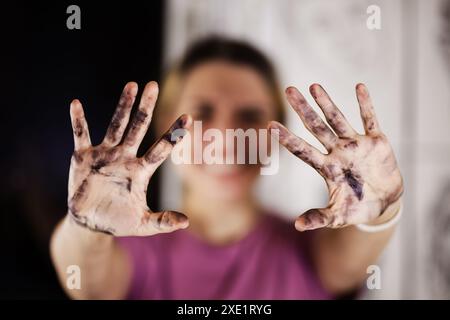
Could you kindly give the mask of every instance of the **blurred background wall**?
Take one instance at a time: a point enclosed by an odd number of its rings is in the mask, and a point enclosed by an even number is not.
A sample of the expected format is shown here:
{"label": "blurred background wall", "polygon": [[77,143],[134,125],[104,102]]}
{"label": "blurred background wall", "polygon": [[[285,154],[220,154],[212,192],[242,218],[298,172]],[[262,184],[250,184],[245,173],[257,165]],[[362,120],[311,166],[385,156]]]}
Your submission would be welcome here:
{"label": "blurred background wall", "polygon": [[[135,80],[141,86],[151,79],[159,80],[161,60],[163,5],[162,1],[109,2],[75,1],[81,10],[81,30],[70,30],[66,27],[67,7],[75,2],[62,0],[56,1],[22,2],[9,2],[2,4],[2,17],[0,21],[0,38],[3,44],[0,51],[1,107],[2,121],[0,127],[2,146],[0,161],[1,174],[0,181],[0,298],[65,298],[57,281],[49,256],[49,241],[51,233],[56,224],[67,212],[67,187],[68,173],[73,145],[69,113],[69,102],[76,97],[80,99],[84,106],[93,143],[99,143],[103,138],[123,87],[127,81]],[[149,186],[155,196],[148,199],[153,206],[157,206],[158,194],[158,177]],[[148,147],[153,138],[149,132],[142,147]]]}
{"label": "blurred background wall", "polygon": [[[368,85],[383,129],[390,139],[398,157],[406,183],[404,217],[397,233],[380,261],[383,279],[382,289],[368,292],[361,298],[450,298],[450,186],[450,108],[449,1],[433,0],[429,1],[407,0],[384,1],[346,0],[337,1],[321,0],[241,0],[237,1],[205,0],[169,0],[166,9],[164,58],[165,66],[170,66],[191,41],[211,33],[222,34],[247,40],[266,52],[275,62],[282,86],[294,85],[307,94],[309,84],[316,82],[323,84],[332,97],[354,126],[361,132],[362,127],[354,91],[355,84],[362,81]],[[278,175],[262,177],[258,192],[259,198],[269,207],[292,218],[309,208],[323,206],[327,200],[326,187],[321,177],[313,170],[283,149],[280,171]],[[167,162],[163,177],[162,206],[176,207],[179,203],[173,192],[180,184],[168,168],[172,165]],[[318,147],[322,147],[303,126],[295,113],[289,109],[288,127]],[[381,10],[381,30],[369,30],[366,24],[369,15],[366,10],[371,5],[377,5]]]}
{"label": "blurred background wall", "polygon": [[[259,47],[272,58],[278,70],[282,86],[294,85],[304,92],[313,81],[323,84],[354,126],[362,131],[354,89],[356,82],[365,82],[369,86],[382,127],[390,139],[398,157],[406,183],[404,215],[398,231],[380,261],[382,273],[382,289],[364,293],[363,298],[450,298],[450,79],[450,0],[342,0],[338,1],[326,0],[170,0],[166,1],[126,1],[114,3],[51,1],[29,4],[9,2],[3,5],[4,16],[0,21],[1,38],[4,45],[0,53],[2,72],[2,157],[0,247],[2,257],[0,267],[0,298],[64,298],[49,260],[48,243],[51,232],[56,223],[66,212],[67,176],[72,144],[68,107],[71,99],[78,96],[85,104],[94,142],[101,140],[122,87],[127,81],[136,80],[141,86],[150,79],[159,80],[165,71],[181,54],[190,41],[211,33],[217,33],[245,39]],[[325,184],[317,173],[283,150],[279,175],[262,177],[256,193],[265,205],[284,215],[293,217],[309,208],[324,205],[327,200]],[[174,208],[179,205],[179,181],[170,172],[168,162],[149,187],[151,208],[165,207]],[[82,15],[82,30],[69,32],[66,27],[66,8],[72,4],[80,5]],[[306,131],[293,111],[289,110],[287,126],[319,148],[317,141]],[[381,10],[381,30],[369,30],[366,25],[368,5],[377,5]],[[143,147],[149,146],[153,137],[149,133]]]}

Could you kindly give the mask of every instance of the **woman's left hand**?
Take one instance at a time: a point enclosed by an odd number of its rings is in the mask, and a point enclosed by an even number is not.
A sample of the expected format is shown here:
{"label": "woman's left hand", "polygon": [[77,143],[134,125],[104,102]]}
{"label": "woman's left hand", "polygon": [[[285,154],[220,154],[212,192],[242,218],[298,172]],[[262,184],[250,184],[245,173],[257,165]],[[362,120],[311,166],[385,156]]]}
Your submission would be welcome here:
{"label": "woman's left hand", "polygon": [[269,123],[269,129],[279,129],[279,142],[295,155],[313,167],[326,181],[329,192],[329,203],[326,208],[310,209],[299,217],[296,221],[296,228],[301,231],[324,227],[337,228],[349,225],[372,222],[381,215],[388,207],[399,199],[403,191],[402,177],[392,149],[386,137],[380,130],[372,104],[366,87],[362,84],[356,85],[356,94],[365,131],[365,135],[358,134],[350,125],[322,87],[314,83],[310,88],[311,94],[323,112],[328,123],[334,131],[332,131],[312,108],[301,93],[295,87],[289,87],[286,91],[287,98],[290,104],[299,115],[307,129],[322,143],[329,153],[325,155],[301,138],[296,136],[278,122],[273,121]]}

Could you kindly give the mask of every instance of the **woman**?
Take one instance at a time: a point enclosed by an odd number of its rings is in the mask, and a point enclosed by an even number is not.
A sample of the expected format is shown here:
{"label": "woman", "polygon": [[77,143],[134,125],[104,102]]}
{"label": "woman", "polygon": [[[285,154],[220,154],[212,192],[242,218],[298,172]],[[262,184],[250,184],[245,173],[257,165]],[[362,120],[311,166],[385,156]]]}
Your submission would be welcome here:
{"label": "woman", "polygon": [[[400,198],[403,191],[402,178],[390,145],[380,130],[367,90],[363,84],[357,85],[356,90],[365,132],[362,136],[352,128],[321,86],[316,84],[310,87],[311,94],[325,115],[329,126],[316,114],[300,92],[292,86],[286,90],[287,99],[307,128],[327,148],[328,154],[322,153],[272,119],[283,121],[282,99],[278,96],[277,82],[270,63],[260,52],[245,43],[219,38],[210,38],[198,42],[188,50],[181,62],[168,76],[157,110],[157,128],[165,128],[181,114],[168,130],[141,158],[136,153],[149,125],[158,94],[158,85],[154,82],[147,83],[136,112],[128,125],[131,110],[138,91],[136,83],[128,83],[125,87],[103,142],[92,147],[82,106],[77,99],[72,102],[70,111],[74,133],[75,150],[71,162],[69,181],[68,214],[56,229],[51,242],[52,257],[60,279],[69,295],[74,298],[187,299],[317,299],[344,296],[359,288],[365,279],[367,267],[374,263],[393,233],[393,224],[399,216]],[[145,203],[149,178],[182,139],[178,129],[190,130],[193,120],[201,121],[203,130],[214,128],[224,133],[226,129],[275,129],[282,145],[311,166],[326,180],[331,200],[326,208],[308,210],[295,221],[295,227],[275,215],[265,212],[252,197],[252,189],[261,166],[253,164],[184,164],[177,167],[183,183],[182,213],[171,211],[151,212]],[[77,290],[66,289],[66,270],[69,265],[78,265],[81,271],[81,288]],[[192,142],[194,152],[205,145]]]}

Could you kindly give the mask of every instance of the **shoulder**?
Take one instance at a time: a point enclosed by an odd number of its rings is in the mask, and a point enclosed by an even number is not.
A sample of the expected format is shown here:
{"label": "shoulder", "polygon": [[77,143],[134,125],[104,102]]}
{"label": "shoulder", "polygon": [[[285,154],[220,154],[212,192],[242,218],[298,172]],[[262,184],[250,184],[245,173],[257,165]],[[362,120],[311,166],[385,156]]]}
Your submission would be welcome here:
{"label": "shoulder", "polygon": [[289,219],[289,218],[279,213],[271,211],[263,212],[264,225],[272,232],[276,235],[282,235],[286,238],[298,238],[300,233],[295,229],[293,219]]}
{"label": "shoulder", "polygon": [[264,213],[265,224],[269,228],[273,238],[283,243],[289,243],[293,247],[300,249],[306,253],[308,252],[311,245],[317,233],[316,231],[305,231],[301,232],[295,229],[295,225],[294,220],[275,212],[271,211]]}

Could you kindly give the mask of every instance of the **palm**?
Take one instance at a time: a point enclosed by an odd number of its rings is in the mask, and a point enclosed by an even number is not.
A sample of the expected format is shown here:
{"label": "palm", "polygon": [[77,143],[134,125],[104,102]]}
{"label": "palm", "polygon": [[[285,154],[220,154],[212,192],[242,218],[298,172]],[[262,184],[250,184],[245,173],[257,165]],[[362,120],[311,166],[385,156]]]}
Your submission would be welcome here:
{"label": "palm", "polygon": [[176,141],[172,141],[168,138],[173,131],[179,128],[187,128],[190,124],[190,117],[182,116],[156,144],[141,158],[136,158],[136,151],[147,129],[157,93],[157,87],[153,84],[149,84],[144,91],[139,108],[122,143],[121,139],[128,122],[129,116],[137,89],[135,85],[131,83],[126,86],[104,141],[99,146],[91,146],[87,126],[81,104],[76,100],[72,103],[71,114],[74,131],[75,149],[72,159],[69,180],[69,212],[77,223],[96,231],[106,232],[117,236],[136,235],[149,235],[161,232],[169,232],[187,226],[187,221],[185,216],[178,212],[168,211],[156,213],[150,211],[146,202],[146,189],[152,174],[168,155]]}
{"label": "palm", "polygon": [[279,123],[273,122],[269,125],[274,129],[278,129],[280,142],[289,150],[297,156],[315,168],[323,177],[327,184],[329,192],[329,205],[325,208],[308,210],[297,221],[296,226],[301,230],[314,229],[326,226],[335,228],[351,224],[366,223],[376,218],[391,204],[401,196],[403,189],[402,178],[393,152],[385,136],[380,132],[367,91],[362,84],[356,88],[366,135],[360,135],[351,127],[323,89],[318,85],[314,85],[310,87],[312,94],[324,113],[334,132],[324,123],[308,104],[300,92],[292,88],[288,89],[288,98],[290,103],[299,114],[305,125],[322,143],[328,150],[329,154],[323,154],[302,139],[294,135]]}

